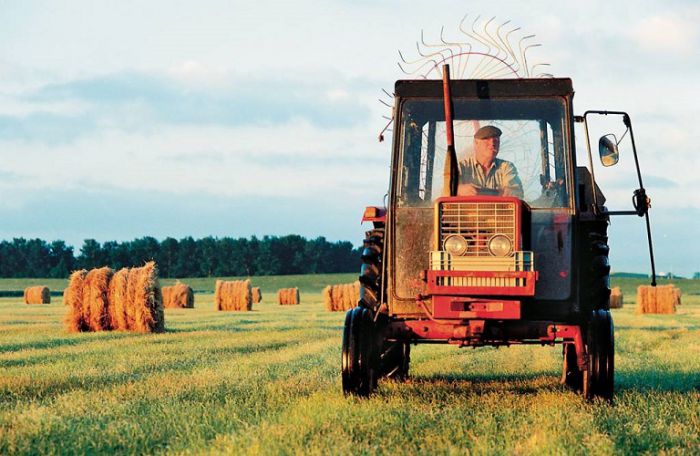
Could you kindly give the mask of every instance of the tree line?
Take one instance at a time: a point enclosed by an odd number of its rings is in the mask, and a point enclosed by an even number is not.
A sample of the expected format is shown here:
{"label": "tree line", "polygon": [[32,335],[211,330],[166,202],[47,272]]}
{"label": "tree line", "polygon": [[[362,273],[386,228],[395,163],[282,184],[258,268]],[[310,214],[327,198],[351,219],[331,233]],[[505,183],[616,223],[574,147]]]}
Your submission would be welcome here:
{"label": "tree line", "polygon": [[356,248],[348,241],[330,242],[323,237],[308,239],[298,235],[242,238],[235,239],[230,237],[194,239],[190,236],[179,240],[169,237],[161,241],[149,236],[124,242],[110,241],[101,243],[93,239],[86,239],[76,256],[73,247],[60,240],[49,242],[39,239],[16,238],[11,241],[0,241],[0,277],[15,278],[39,277],[46,278],[65,278],[74,270],[108,266],[114,269],[143,265],[147,261],[156,260],[160,277],[173,278],[192,277],[275,275],[347,272],[359,271],[360,248]]}

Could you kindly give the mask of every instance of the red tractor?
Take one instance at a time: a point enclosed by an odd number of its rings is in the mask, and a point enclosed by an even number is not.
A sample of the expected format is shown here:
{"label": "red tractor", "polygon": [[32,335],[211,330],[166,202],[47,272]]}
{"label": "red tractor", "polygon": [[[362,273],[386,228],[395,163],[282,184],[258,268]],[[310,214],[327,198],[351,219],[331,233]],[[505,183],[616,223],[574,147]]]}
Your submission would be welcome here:
{"label": "red tractor", "polygon": [[[593,111],[574,117],[572,101],[574,93],[570,78],[468,80],[449,80],[449,67],[445,65],[442,80],[399,80],[395,85],[390,189],[386,208],[367,207],[362,220],[374,223],[363,244],[360,303],[346,314],[342,345],[342,384],[345,394],[369,396],[381,378],[404,379],[408,376],[411,344],[442,343],[460,347],[505,346],[516,344],[563,345],[563,383],[582,392],[586,398],[601,397],[611,401],[614,389],[614,328],[609,306],[608,224],[611,215],[634,214],[648,218],[648,202],[633,148],[640,188],[634,192],[635,211],[609,212],[594,177],[592,153],[588,144],[589,167],[578,166],[575,159],[574,123],[582,123],[588,136],[588,118],[593,115],[620,116],[634,146],[630,117],[623,112]],[[518,169],[523,195],[476,187],[477,195],[459,195],[460,170],[456,153],[468,155],[474,133],[487,124],[501,130],[501,150]],[[618,161],[617,138],[608,134],[599,140],[599,155],[605,167]]]}

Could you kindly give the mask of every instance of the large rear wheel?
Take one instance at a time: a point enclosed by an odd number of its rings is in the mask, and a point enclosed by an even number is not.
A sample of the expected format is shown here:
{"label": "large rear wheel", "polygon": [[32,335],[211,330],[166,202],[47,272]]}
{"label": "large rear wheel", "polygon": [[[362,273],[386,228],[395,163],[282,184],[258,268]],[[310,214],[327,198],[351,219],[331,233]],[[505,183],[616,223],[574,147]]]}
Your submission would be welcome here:
{"label": "large rear wheel", "polygon": [[360,287],[359,305],[375,312],[379,311],[382,296],[383,284],[382,277],[383,271],[382,262],[384,239],[384,229],[380,228],[376,228],[367,232],[363,242],[362,263],[359,279]]}

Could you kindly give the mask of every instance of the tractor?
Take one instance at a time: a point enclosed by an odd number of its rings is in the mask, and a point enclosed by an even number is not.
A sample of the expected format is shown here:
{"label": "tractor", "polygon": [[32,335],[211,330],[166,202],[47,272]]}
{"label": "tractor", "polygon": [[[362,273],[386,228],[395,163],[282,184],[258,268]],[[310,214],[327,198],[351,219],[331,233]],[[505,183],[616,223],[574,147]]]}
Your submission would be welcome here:
{"label": "tractor", "polygon": [[[590,399],[597,397],[612,401],[614,389],[615,351],[613,318],[609,309],[610,271],[607,229],[611,216],[633,214],[645,218],[653,268],[648,212],[650,201],[643,186],[629,114],[616,111],[588,111],[580,116],[574,115],[572,80],[567,78],[451,79],[449,65],[443,65],[443,79],[408,79],[395,82],[393,112],[393,139],[389,193],[384,207],[367,207],[361,220],[372,224],[363,242],[359,305],[346,312],[342,340],[342,387],[345,394],[363,397],[372,394],[381,378],[405,380],[409,373],[411,344],[450,344],[459,347],[506,346],[519,344],[562,345],[563,363],[562,382]],[[634,210],[612,212],[605,207],[605,197],[596,183],[588,126],[591,116],[618,117],[632,142],[639,186],[633,193]],[[457,190],[460,177],[458,154],[468,154],[476,131],[487,124],[502,130],[501,150],[517,168],[522,184],[522,195],[503,194],[490,188],[477,188],[477,195],[462,196]],[[609,133],[598,140],[598,154],[604,167],[617,164],[619,138]],[[576,163],[574,127],[577,123],[586,130],[588,167]]]}

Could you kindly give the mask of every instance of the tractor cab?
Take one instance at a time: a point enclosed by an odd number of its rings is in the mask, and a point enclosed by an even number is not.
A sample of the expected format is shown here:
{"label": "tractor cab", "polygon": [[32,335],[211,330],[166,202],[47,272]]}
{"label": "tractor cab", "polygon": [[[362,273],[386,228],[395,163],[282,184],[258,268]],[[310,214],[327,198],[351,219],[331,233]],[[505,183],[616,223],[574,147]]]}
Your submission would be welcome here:
{"label": "tractor cab", "polygon": [[569,299],[572,291],[572,221],[575,215],[575,198],[571,104],[573,93],[570,79],[551,80],[452,81],[454,147],[458,164],[460,184],[472,182],[475,165],[475,133],[485,126],[495,126],[500,132],[500,148],[492,167],[510,168],[509,179],[517,179],[520,191],[503,191],[498,185],[508,185],[497,169],[479,171],[491,175],[491,188],[477,187],[479,193],[473,196],[449,195],[445,166],[448,149],[443,90],[441,81],[399,81],[395,87],[398,131],[395,136],[393,157],[397,172],[391,188],[391,206],[395,208],[388,221],[392,234],[388,249],[390,293],[387,297],[390,314],[398,316],[424,315],[423,306],[431,307],[435,318],[457,318],[472,308],[501,310],[481,310],[478,314],[519,318],[524,313],[523,304],[527,299],[562,300]]}

